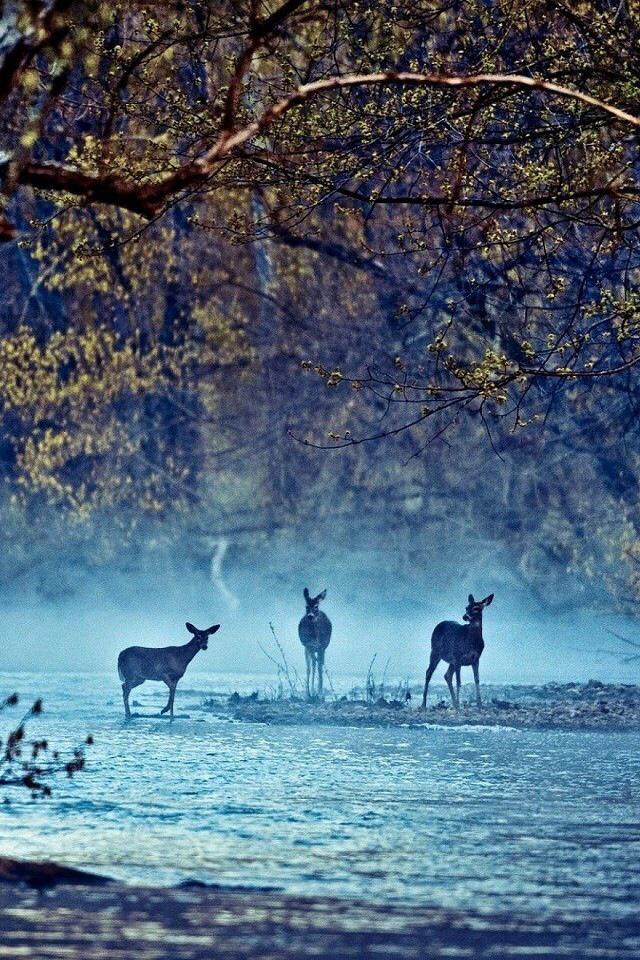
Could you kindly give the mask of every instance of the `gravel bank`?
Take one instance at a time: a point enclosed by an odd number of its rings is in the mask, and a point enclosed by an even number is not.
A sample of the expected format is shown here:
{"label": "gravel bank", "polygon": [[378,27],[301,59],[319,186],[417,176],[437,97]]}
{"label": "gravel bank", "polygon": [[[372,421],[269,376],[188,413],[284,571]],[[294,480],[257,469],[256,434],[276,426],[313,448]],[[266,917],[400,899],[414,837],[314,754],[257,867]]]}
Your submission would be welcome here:
{"label": "gravel bank", "polygon": [[524,728],[578,730],[640,730],[640,685],[607,684],[592,680],[585,684],[563,684],[555,683],[539,686],[483,685],[483,708],[479,709],[472,698],[472,690],[463,688],[463,702],[459,712],[454,710],[449,701],[436,692],[429,702],[426,711],[419,710],[420,694],[415,691],[410,702],[383,698],[371,701],[355,697],[329,698],[322,702],[307,702],[302,699],[262,699],[256,696],[243,698],[235,695],[226,701],[213,699],[206,701],[205,708],[240,721],[292,725],[302,724],[361,725],[365,726],[484,725]]}

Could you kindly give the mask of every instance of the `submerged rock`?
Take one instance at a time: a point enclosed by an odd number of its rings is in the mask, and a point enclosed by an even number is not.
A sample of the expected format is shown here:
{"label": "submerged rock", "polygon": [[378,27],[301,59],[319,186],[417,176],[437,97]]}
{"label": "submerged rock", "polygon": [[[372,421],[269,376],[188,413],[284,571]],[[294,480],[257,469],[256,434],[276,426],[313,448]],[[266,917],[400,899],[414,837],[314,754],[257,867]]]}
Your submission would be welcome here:
{"label": "submerged rock", "polygon": [[228,703],[231,705],[235,705],[243,703],[256,703],[259,699],[259,692],[255,691],[246,696],[241,696],[236,690],[228,699]]}
{"label": "submerged rock", "polygon": [[110,878],[71,867],[64,866],[53,862],[25,861],[7,857],[0,857],[0,883],[20,883],[36,889],[44,889],[61,884],[73,884],[87,886],[105,885],[111,882]]}

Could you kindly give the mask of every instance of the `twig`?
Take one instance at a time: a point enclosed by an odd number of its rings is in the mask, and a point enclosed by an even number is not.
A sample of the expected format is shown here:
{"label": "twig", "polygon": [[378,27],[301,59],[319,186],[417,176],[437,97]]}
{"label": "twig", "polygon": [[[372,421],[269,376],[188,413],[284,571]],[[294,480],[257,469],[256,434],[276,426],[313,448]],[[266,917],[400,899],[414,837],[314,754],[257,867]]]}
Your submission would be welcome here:
{"label": "twig", "polygon": [[[0,787],[22,787],[30,790],[32,796],[50,796],[52,790],[46,781],[57,774],[64,773],[69,777],[84,768],[85,762],[84,746],[93,744],[93,738],[89,735],[82,746],[77,746],[68,759],[61,758],[57,750],[50,754],[51,759],[43,763],[39,758],[50,749],[47,739],[29,741],[25,739],[26,725],[29,719],[42,713],[42,700],[37,699],[14,728],[8,733],[0,759]],[[0,712],[17,705],[20,700],[15,693],[0,701]],[[29,751],[28,757],[23,760],[23,754],[26,747]]]}
{"label": "twig", "polygon": [[[366,695],[369,700],[373,699],[375,692],[375,685],[373,682],[372,671],[374,663],[377,657],[377,653],[375,653],[372,658],[367,672],[365,684],[365,689]],[[373,691],[372,688],[372,683],[373,685]]]}
{"label": "twig", "polygon": [[336,696],[336,692],[334,686],[332,682],[331,676],[326,666],[324,666],[324,674],[328,680],[329,686],[333,695]]}
{"label": "twig", "polygon": [[300,683],[300,678],[295,668],[290,668],[288,662],[285,652],[277,636],[274,628],[272,622],[269,622],[269,627],[280,655],[280,661],[276,658],[258,641],[258,646],[268,659],[275,665],[278,672],[278,677],[285,676],[292,696],[297,696]]}
{"label": "twig", "polygon": [[611,629],[607,629],[608,633],[613,636],[617,639],[637,649],[640,649],[640,642],[631,640],[624,636]]}
{"label": "twig", "polygon": [[382,677],[380,685],[380,695],[384,697],[384,691],[386,683],[387,674],[391,658],[388,657],[384,668]]}
{"label": "twig", "polygon": [[283,648],[275,632],[272,622],[269,622],[270,629],[281,655],[286,675],[289,683],[293,692],[296,694],[298,685],[300,682],[300,678],[295,667],[292,668],[294,679],[293,684],[290,678],[290,668]]}

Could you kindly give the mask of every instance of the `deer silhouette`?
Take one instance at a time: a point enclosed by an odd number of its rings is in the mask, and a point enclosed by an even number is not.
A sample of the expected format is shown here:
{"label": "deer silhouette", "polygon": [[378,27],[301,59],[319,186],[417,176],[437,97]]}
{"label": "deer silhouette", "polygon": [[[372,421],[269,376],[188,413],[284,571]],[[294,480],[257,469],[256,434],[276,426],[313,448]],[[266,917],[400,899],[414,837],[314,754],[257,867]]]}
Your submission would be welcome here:
{"label": "deer silhouette", "polygon": [[[478,708],[482,706],[479,682],[479,660],[484,648],[482,632],[482,615],[484,608],[490,605],[494,597],[492,593],[481,601],[475,601],[473,595],[469,594],[467,607],[463,617],[465,624],[449,621],[440,622],[434,629],[431,639],[431,652],[429,664],[426,673],[422,702],[422,709],[426,707],[427,692],[431,678],[439,662],[443,660],[449,664],[445,677],[450,693],[454,708],[459,710],[460,676],[461,667],[471,665],[473,669]],[[456,694],[453,688],[452,679],[455,672],[456,678]]]}
{"label": "deer silhouette", "polygon": [[126,719],[130,718],[129,695],[132,689],[148,680],[162,681],[169,687],[169,699],[161,714],[169,712],[172,720],[175,694],[177,684],[184,674],[188,665],[200,650],[206,650],[208,646],[208,637],[216,632],[220,625],[215,625],[205,630],[200,630],[187,621],[186,628],[193,635],[191,640],[184,645],[155,648],[135,646],[124,649],[118,656],[118,671],[122,686],[125,714]]}
{"label": "deer silhouette", "polygon": [[323,591],[315,597],[310,597],[308,590],[305,586],[303,593],[306,606],[306,612],[298,627],[299,638],[305,649],[306,667],[306,693],[308,699],[317,695],[321,697],[323,693],[323,677],[325,652],[330,642],[332,627],[331,622],[324,612],[319,610],[319,603],[325,599],[327,590]]}

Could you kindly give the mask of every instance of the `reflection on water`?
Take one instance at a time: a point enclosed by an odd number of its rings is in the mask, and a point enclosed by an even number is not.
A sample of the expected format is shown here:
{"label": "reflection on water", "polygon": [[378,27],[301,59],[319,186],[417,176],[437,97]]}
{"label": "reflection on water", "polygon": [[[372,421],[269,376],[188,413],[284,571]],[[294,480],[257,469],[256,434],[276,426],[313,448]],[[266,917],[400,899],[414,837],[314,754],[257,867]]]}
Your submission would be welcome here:
{"label": "reflection on water", "polygon": [[[50,802],[16,797],[11,807],[0,809],[0,853],[59,860],[133,881],[164,885],[191,878],[227,885],[274,887],[290,892],[350,896],[373,901],[394,900],[491,910],[598,912],[616,916],[634,910],[639,897],[640,813],[637,793],[640,771],[640,752],[635,734],[543,732],[482,728],[383,729],[256,726],[219,720],[198,709],[204,692],[238,686],[230,677],[193,675],[178,692],[178,710],[191,716],[170,722],[150,717],[124,725],[117,681],[110,677],[61,675],[50,678],[0,674],[0,693],[12,690],[45,696],[45,714],[31,728],[57,745],[78,743],[89,731],[95,738],[87,769],[73,781],[59,783]],[[133,692],[145,710],[157,709],[167,696],[163,687],[149,684]],[[244,690],[252,688],[252,678],[244,678]]]}

